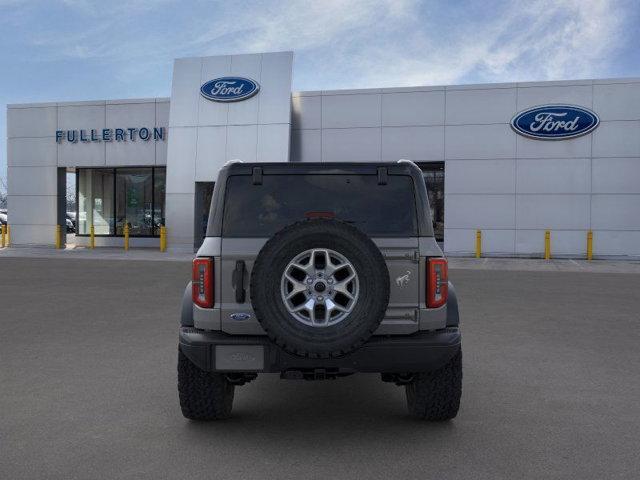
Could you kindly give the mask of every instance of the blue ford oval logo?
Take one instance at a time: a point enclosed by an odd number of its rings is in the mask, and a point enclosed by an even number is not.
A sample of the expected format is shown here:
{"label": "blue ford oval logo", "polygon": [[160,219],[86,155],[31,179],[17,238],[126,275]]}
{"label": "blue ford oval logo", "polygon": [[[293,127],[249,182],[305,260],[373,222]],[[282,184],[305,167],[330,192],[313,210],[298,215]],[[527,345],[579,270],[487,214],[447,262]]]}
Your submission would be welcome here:
{"label": "blue ford oval logo", "polygon": [[247,320],[251,318],[251,314],[242,312],[238,312],[236,313],[232,313],[230,316],[231,319],[237,321],[242,321]]}
{"label": "blue ford oval logo", "polygon": [[599,125],[599,118],[595,113],[583,107],[568,105],[545,105],[532,108],[519,113],[511,119],[511,126],[517,133],[533,139],[556,140],[572,138],[586,134],[594,130]]}
{"label": "blue ford oval logo", "polygon": [[259,84],[255,81],[247,78],[237,77],[221,77],[209,81],[203,84],[200,89],[202,96],[212,101],[225,102],[230,102],[244,100],[253,96],[259,91]]}

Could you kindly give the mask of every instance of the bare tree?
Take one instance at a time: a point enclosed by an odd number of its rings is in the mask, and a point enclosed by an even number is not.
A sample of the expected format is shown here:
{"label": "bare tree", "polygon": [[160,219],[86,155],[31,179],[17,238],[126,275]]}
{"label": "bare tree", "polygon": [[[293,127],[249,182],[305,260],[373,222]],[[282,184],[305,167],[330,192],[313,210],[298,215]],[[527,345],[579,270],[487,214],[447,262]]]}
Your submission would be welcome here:
{"label": "bare tree", "polygon": [[7,208],[7,184],[4,178],[0,176],[0,208],[4,208],[3,209]]}
{"label": "bare tree", "polygon": [[[75,175],[68,175],[67,178],[66,197],[67,211],[75,211],[76,207],[76,198]],[[7,183],[4,177],[0,176],[0,209],[7,209]]]}
{"label": "bare tree", "polygon": [[70,176],[71,175],[67,175],[66,194],[66,207],[67,211],[76,211],[76,195],[75,176],[72,176],[73,180],[72,182]]}

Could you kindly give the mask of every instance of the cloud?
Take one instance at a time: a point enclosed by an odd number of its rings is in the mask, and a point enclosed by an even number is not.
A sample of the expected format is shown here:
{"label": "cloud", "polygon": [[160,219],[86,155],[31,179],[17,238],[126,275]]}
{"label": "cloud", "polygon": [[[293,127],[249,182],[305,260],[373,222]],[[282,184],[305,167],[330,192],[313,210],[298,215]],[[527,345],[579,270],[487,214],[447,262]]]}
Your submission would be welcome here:
{"label": "cloud", "polygon": [[[6,48],[2,50],[3,79],[2,99],[28,101],[34,93],[31,82],[45,67],[49,81],[45,94],[51,98],[92,98],[96,95],[120,96],[165,95],[169,93],[171,62],[175,57],[286,50],[295,50],[294,88],[303,90],[543,80],[616,76],[621,72],[637,73],[638,63],[626,58],[627,65],[613,65],[615,55],[625,48],[632,53],[632,42],[638,40],[637,21],[640,17],[636,0],[499,0],[467,1],[369,0],[218,1],[148,0],[65,0],[59,3],[42,0],[0,0],[0,40]],[[5,160],[4,133],[0,133],[0,177]],[[83,80],[73,79],[79,71]]]}
{"label": "cloud", "polygon": [[103,0],[62,0],[61,4],[69,9],[81,11],[83,14],[96,17],[105,17],[105,10],[115,11],[120,15],[124,15],[128,16],[142,14],[155,10],[164,5],[170,4],[173,0],[110,0],[108,3]]}
{"label": "cloud", "polygon": [[496,82],[534,80],[548,80],[591,77],[603,74],[609,65],[609,57],[622,42],[624,14],[615,1],[569,1],[510,2],[493,7],[495,15],[490,19],[459,18],[448,32],[418,31],[415,24],[407,23],[401,27],[405,31],[417,31],[407,43],[388,39],[383,46],[372,44],[356,55],[363,80],[377,86],[435,84]]}
{"label": "cloud", "polygon": [[[514,5],[500,25],[499,33],[487,46],[486,56],[478,65],[491,77],[515,76],[520,79],[549,79],[587,77],[598,71],[601,62],[606,62],[608,55],[620,45],[624,12],[616,6],[617,1],[593,0],[585,1],[571,0],[563,2],[544,1],[536,4]],[[514,32],[506,42],[499,41],[510,31]]]}
{"label": "cloud", "polygon": [[[263,51],[295,50],[296,54],[296,88],[335,88],[557,79],[598,76],[606,72],[610,56],[622,42],[625,9],[618,0],[508,1],[453,3],[420,2],[416,0],[340,0],[276,2],[198,2],[189,7],[164,0],[140,0],[133,2],[111,2],[106,15],[97,0],[65,0],[63,7],[88,20],[69,24],[64,32],[54,25],[37,30],[31,37],[32,45],[41,48],[40,60],[94,59],[131,72],[168,63],[175,57]],[[152,20],[164,13],[164,23]]]}
{"label": "cloud", "polygon": [[261,51],[294,49],[298,63],[295,74],[298,88],[338,88],[509,81],[544,80],[591,77],[606,74],[610,56],[621,45],[626,10],[618,0],[517,1],[485,2],[479,10],[472,1],[455,8],[453,2],[443,5],[406,0],[368,0],[346,1],[332,0],[323,2],[270,3],[262,10],[251,9],[244,15],[234,16],[232,22],[204,26],[186,48],[213,54],[235,51]]}

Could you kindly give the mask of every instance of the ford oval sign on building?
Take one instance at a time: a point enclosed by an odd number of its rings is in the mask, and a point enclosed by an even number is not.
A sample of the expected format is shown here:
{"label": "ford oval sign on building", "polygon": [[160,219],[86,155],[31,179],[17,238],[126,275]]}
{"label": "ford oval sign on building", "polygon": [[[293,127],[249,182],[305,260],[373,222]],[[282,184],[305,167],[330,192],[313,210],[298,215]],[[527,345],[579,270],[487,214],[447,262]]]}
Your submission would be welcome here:
{"label": "ford oval sign on building", "polygon": [[256,81],[247,78],[237,77],[221,77],[209,81],[202,85],[200,90],[202,95],[209,100],[221,102],[233,102],[247,99],[258,93],[260,86]]}
{"label": "ford oval sign on building", "polygon": [[583,107],[568,105],[545,105],[535,107],[518,113],[511,121],[511,126],[517,133],[530,138],[545,140],[559,140],[577,137],[593,131],[599,125],[599,118],[595,113]]}

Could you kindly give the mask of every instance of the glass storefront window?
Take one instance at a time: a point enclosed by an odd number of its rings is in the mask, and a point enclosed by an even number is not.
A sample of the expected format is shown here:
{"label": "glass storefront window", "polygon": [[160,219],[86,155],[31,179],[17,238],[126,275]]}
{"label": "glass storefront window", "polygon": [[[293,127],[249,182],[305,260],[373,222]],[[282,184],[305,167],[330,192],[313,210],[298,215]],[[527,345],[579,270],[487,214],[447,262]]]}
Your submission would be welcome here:
{"label": "glass storefront window", "polygon": [[153,192],[154,198],[154,235],[158,236],[160,233],[160,227],[165,225],[165,205],[166,183],[166,171],[163,169],[154,169],[154,188]]}
{"label": "glass storefront window", "polygon": [[96,235],[113,235],[114,181],[114,173],[113,169],[83,169],[79,170],[78,189],[78,221],[78,234],[90,234],[90,228],[92,224]]}
{"label": "glass storefront window", "polygon": [[96,235],[110,236],[123,236],[124,226],[128,224],[130,236],[160,236],[160,226],[164,225],[166,172],[165,168],[146,168],[84,169],[77,169],[78,223],[78,235],[89,235],[92,224]]}
{"label": "glass storefront window", "polygon": [[124,235],[124,225],[129,225],[129,236],[153,236],[152,205],[153,184],[152,169],[117,169],[116,174],[116,235]]}

